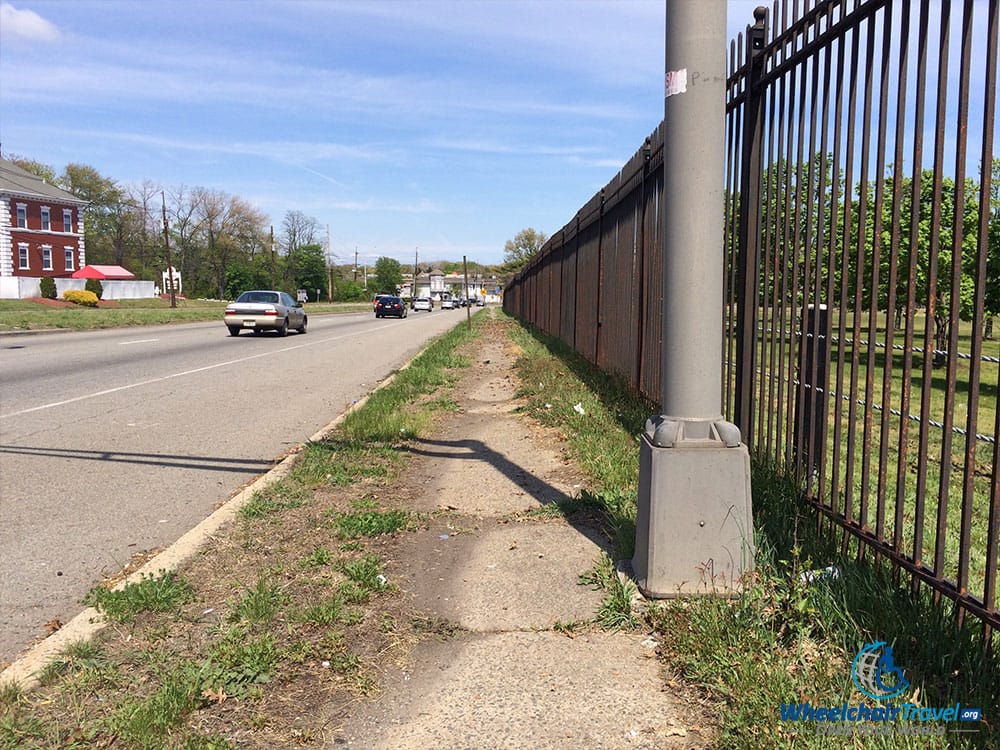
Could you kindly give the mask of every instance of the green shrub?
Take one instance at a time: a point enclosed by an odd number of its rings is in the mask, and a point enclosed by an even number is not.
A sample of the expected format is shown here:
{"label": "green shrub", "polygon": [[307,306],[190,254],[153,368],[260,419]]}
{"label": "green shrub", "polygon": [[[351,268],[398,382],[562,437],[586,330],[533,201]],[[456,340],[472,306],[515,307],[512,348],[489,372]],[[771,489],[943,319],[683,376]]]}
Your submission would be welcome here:
{"label": "green shrub", "polygon": [[40,292],[42,297],[48,299],[57,299],[57,291],[54,278],[50,277],[42,277],[40,280]]}
{"label": "green shrub", "polygon": [[102,299],[103,295],[103,286],[100,280],[95,278],[88,278],[85,283],[85,290],[89,291],[95,294],[98,299]]}
{"label": "green shrub", "polygon": [[79,305],[91,307],[97,307],[99,299],[94,292],[86,290],[69,290],[63,293],[63,297],[65,300]]}

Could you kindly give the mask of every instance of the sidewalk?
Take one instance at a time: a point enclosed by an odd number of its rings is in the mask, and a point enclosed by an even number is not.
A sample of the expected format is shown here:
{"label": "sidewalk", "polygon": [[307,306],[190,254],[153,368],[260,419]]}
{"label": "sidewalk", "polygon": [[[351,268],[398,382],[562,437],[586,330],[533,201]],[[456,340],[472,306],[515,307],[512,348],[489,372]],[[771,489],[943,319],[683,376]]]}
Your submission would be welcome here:
{"label": "sidewalk", "polygon": [[[579,576],[592,568],[606,543],[599,529],[578,519],[524,514],[557,498],[577,493],[584,481],[574,466],[562,457],[558,436],[517,415],[511,345],[506,336],[482,337],[472,366],[455,391],[459,409],[441,423],[433,438],[419,441],[400,485],[413,492],[400,503],[413,511],[440,511],[429,528],[403,537],[389,554],[385,574],[415,609],[424,613],[445,635],[419,642],[406,659],[381,675],[382,687],[376,698],[353,704],[345,718],[343,707],[330,707],[323,718],[329,747],[388,748],[701,748],[713,746],[714,734],[696,702],[673,692],[656,656],[656,642],[644,633],[607,632],[591,624],[603,595],[579,583]],[[570,634],[556,625],[577,624]]]}

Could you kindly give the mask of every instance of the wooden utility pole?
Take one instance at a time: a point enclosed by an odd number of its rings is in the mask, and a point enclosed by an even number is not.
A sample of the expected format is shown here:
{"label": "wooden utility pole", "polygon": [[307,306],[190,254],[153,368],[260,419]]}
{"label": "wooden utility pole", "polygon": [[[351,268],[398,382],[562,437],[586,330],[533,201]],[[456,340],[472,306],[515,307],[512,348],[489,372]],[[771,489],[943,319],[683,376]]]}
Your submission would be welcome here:
{"label": "wooden utility pole", "polygon": [[328,275],[328,301],[333,303],[334,297],[334,281],[332,257],[332,252],[329,223],[327,226],[327,245],[326,249],[327,253]]}
{"label": "wooden utility pole", "polygon": [[274,236],[273,225],[270,225],[270,248],[272,272],[271,287],[276,289],[276,260],[274,246]]}
{"label": "wooden utility pole", "polygon": [[162,213],[163,227],[166,253],[167,271],[171,308],[176,308],[176,300],[174,284],[174,270],[172,264],[172,259],[169,241],[169,236],[168,227],[165,204],[165,196],[164,191],[161,191]]}
{"label": "wooden utility pole", "polygon": [[468,277],[467,257],[463,255],[464,283],[464,297],[466,301],[467,321],[468,330],[471,330],[471,306],[468,293],[469,286]]}

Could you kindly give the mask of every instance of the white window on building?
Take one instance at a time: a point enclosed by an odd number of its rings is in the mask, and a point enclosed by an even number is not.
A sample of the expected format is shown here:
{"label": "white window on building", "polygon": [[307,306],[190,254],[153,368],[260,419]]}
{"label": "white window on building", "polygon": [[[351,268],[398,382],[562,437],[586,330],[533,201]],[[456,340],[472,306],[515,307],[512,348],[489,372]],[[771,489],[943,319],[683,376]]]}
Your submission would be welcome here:
{"label": "white window on building", "polygon": [[44,205],[41,209],[41,229],[44,231],[50,231],[51,227],[50,214],[50,208]]}
{"label": "white window on building", "polygon": [[63,231],[67,233],[71,233],[73,231],[72,226],[72,220],[73,214],[72,209],[63,209]]}
{"label": "white window on building", "polygon": [[30,269],[29,258],[29,249],[27,244],[21,243],[18,246],[18,264],[19,270],[26,270]]}
{"label": "white window on building", "polygon": [[64,246],[65,268],[66,271],[71,271],[75,270],[74,265],[74,252],[73,247],[69,246]]}
{"label": "white window on building", "polygon": [[26,204],[17,204],[16,209],[16,213],[17,227],[22,229],[27,228],[27,208]]}
{"label": "white window on building", "polygon": [[42,248],[42,270],[53,271],[52,249],[51,246],[44,245]]}

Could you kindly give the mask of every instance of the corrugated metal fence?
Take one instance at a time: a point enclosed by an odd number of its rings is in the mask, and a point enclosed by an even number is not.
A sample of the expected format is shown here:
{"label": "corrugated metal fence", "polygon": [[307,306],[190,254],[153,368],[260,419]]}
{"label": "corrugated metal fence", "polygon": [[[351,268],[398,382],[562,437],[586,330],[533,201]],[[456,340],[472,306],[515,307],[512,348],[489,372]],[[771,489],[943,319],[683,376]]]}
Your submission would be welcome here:
{"label": "corrugated metal fence", "polygon": [[[752,452],[790,467],[801,479],[804,497],[864,553],[868,550],[912,574],[914,588],[924,583],[983,620],[988,631],[1000,624],[996,598],[1000,492],[996,471],[1000,412],[997,408],[1000,345],[983,334],[988,320],[1000,311],[1000,162],[996,140],[998,1],[832,1],[776,3],[731,44],[727,99],[727,191],[724,392],[725,416],[738,424]],[[592,198],[508,286],[504,309],[571,345],[586,358],[655,401],[659,399],[662,292],[662,130],[660,126],[605,188]]]}

